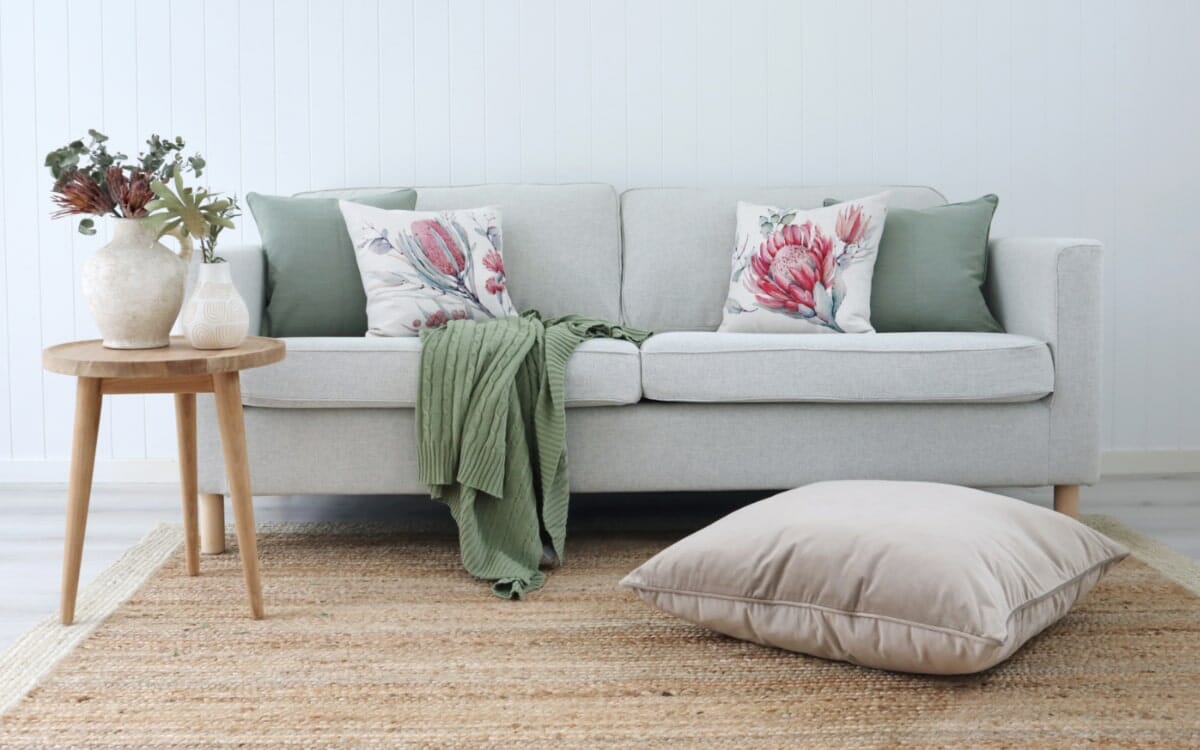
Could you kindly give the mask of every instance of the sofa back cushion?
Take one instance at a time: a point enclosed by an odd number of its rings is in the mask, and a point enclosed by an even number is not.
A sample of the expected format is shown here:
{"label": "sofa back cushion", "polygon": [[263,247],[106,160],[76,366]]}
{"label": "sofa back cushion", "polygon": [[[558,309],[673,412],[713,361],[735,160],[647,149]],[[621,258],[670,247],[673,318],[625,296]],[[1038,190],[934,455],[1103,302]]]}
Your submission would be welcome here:
{"label": "sofa back cushion", "polygon": [[709,189],[675,188],[648,188],[625,191],[621,197],[623,248],[623,281],[621,293],[624,323],[657,331],[684,330],[716,330],[721,321],[728,288],[736,225],[737,201],[804,209],[821,207],[828,196],[859,198],[891,189],[890,207],[926,208],[946,203],[945,197],[932,188],[913,186],[819,186],[798,188],[731,188]]}
{"label": "sofa back cushion", "polygon": [[[492,184],[455,187],[418,187],[417,210],[436,210],[496,206],[502,211],[503,251],[511,297],[519,310],[536,309],[550,316],[575,313],[618,321],[620,314],[620,236],[617,195],[611,186],[604,184],[530,185]],[[309,192],[304,195],[350,199],[393,189],[389,188],[358,188]]]}
{"label": "sofa back cushion", "polygon": [[[366,298],[354,249],[335,199],[302,199],[251,193],[245,198],[257,225],[266,263],[266,297],[261,326],[255,333],[277,337],[318,336],[363,336],[367,330]],[[402,189],[359,198],[367,204],[385,210],[413,209],[417,194],[412,190]]]}

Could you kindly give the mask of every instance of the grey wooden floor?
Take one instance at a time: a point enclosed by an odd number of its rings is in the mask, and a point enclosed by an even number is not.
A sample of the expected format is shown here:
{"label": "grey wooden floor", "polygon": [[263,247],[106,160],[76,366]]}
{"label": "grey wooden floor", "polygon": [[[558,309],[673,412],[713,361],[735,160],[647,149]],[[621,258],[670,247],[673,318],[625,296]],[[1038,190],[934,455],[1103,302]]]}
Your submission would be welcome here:
{"label": "grey wooden floor", "polygon": [[[54,613],[58,602],[65,496],[62,486],[0,486],[0,653],[31,626]],[[1200,559],[1200,476],[1167,478],[1114,478],[1082,491],[1083,512],[1108,514],[1194,558]],[[140,485],[136,486],[96,486],[93,494],[83,561],[81,588],[160,522],[180,523],[178,488],[170,485]],[[619,530],[653,527],[689,532],[766,493],[659,494],[655,495],[585,495],[572,498],[572,529],[595,528]],[[255,502],[258,521],[371,521],[454,529],[445,507],[421,497],[316,497],[259,497]],[[1050,505],[1050,489],[1000,490],[1031,502]],[[240,591],[233,601],[240,605]]]}

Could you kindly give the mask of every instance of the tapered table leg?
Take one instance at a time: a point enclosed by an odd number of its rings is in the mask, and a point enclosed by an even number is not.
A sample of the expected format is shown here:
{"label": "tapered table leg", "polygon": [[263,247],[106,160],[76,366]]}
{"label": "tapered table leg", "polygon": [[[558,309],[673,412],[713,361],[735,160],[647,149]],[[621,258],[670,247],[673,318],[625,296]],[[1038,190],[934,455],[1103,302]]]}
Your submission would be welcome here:
{"label": "tapered table leg", "polygon": [[194,393],[179,393],[174,395],[175,405],[183,521],[185,536],[186,569],[189,576],[196,576],[200,572],[197,471],[196,408],[196,397]]}
{"label": "tapered table leg", "polygon": [[60,611],[61,621],[65,626],[74,623],[75,609],[92,481],[102,402],[100,378],[78,377],[68,494]]}
{"label": "tapered table leg", "polygon": [[237,372],[213,374],[213,379],[217,414],[235,523],[235,528],[252,615],[256,619],[261,619],[264,615],[257,553],[256,536],[240,387],[240,380]]}

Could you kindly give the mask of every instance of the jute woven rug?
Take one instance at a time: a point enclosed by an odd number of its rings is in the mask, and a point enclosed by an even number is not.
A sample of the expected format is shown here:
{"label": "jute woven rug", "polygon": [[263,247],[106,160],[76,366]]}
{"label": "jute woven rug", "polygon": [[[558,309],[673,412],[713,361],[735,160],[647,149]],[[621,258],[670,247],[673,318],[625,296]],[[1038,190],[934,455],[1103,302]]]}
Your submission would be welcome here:
{"label": "jute woven rug", "polygon": [[997,669],[971,677],[933,678],[877,672],[733,641],[654,611],[615,586],[620,577],[673,539],[669,534],[574,535],[567,567],[553,574],[546,589],[522,602],[500,601],[462,573],[452,537],[345,527],[266,527],[260,540],[268,620],[248,620],[236,554],[204,559],[202,577],[185,576],[177,530],[165,526],[151,535],[83,595],[80,627],[40,626],[0,660],[1,748],[284,747],[775,747],[1199,747],[1200,736],[1200,573],[1192,562],[1106,518],[1088,522],[1135,549],[1074,612]]}

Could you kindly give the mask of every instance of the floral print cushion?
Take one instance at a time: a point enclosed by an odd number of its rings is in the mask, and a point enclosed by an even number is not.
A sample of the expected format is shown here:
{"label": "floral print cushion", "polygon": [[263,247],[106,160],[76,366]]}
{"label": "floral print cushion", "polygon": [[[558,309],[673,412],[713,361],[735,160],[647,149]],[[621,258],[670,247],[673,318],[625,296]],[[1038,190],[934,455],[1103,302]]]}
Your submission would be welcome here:
{"label": "floral print cushion", "polygon": [[873,269],[886,216],[889,193],[885,193],[813,210],[783,209],[740,202],[737,211],[736,244],[732,261],[731,280],[720,331],[808,333],[871,333],[870,304]]}
{"label": "floral print cushion", "polygon": [[502,251],[501,212],[495,207],[441,211],[384,210],[346,201],[338,201],[357,259],[367,299],[368,336],[398,337],[419,335],[422,329],[439,327],[453,319],[488,319],[518,315],[508,292]]}

